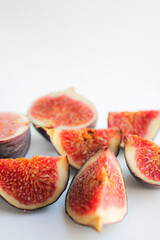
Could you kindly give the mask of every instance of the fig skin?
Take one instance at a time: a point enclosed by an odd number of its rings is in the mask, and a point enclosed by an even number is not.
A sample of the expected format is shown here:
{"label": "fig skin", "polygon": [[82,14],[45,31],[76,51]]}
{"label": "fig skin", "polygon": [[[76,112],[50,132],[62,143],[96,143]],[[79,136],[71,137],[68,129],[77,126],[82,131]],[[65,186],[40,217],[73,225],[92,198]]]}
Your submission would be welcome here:
{"label": "fig skin", "polygon": [[[128,210],[127,205],[128,205],[127,201],[127,197],[125,185],[124,179],[123,181],[122,179],[123,183],[125,198],[125,204],[123,208],[123,217],[122,215],[118,221],[118,218],[115,222],[115,220],[110,221],[112,220],[107,219],[108,222],[105,222],[103,218],[105,216],[100,216],[95,218],[94,225],[89,224],[91,222],[88,222],[88,224],[80,222],[75,220],[69,213],[67,209],[67,202],[70,189],[70,188],[74,182],[74,181],[79,173],[85,169],[85,167],[86,167],[90,164],[89,161],[93,162],[93,158],[96,157],[101,154],[105,151],[109,152],[110,153],[115,157],[115,155],[108,149],[104,150],[101,150],[98,152],[85,163],[73,178],[68,189],[65,200],[65,211],[66,213],[69,217],[73,221],[77,224],[79,224],[86,227],[90,227],[99,232],[101,232],[103,225],[113,224],[116,223],[120,222],[124,219],[128,212]],[[121,168],[118,170],[121,172],[119,172],[123,180],[123,176]],[[95,214],[97,214],[97,210],[94,211],[96,211]],[[118,162],[119,168],[120,166]],[[93,218],[90,219],[93,220]],[[75,215],[77,214],[76,212]],[[85,182],[85,179],[84,180]]]}
{"label": "fig skin", "polygon": [[[34,211],[48,206],[56,202],[67,188],[70,172],[68,160],[66,156],[62,156],[60,157],[56,157],[60,159],[61,158],[58,168],[61,167],[63,168],[61,172],[62,173],[58,172],[58,179],[56,183],[56,187],[58,183],[59,189],[57,187],[53,194],[49,199],[50,200],[46,199],[46,203],[43,201],[42,203],[26,204],[21,203],[18,199],[14,198],[11,194],[11,196],[5,191],[3,189],[0,184],[0,197],[6,202],[10,205],[17,209],[27,211]],[[18,159],[11,159],[16,161]],[[42,156],[35,156],[38,157],[44,157]],[[1,182],[1,184],[4,184],[2,181]],[[64,180],[61,178],[65,178],[65,180]],[[65,173],[64,171],[65,168]],[[1,162],[1,158],[0,160]]]}
{"label": "fig skin", "polygon": [[[131,147],[129,141],[127,139],[128,136],[138,136],[136,135],[127,134],[129,135],[125,136],[124,141],[124,153],[126,164],[132,176],[142,185],[147,188],[152,188],[159,189],[160,187],[160,183],[159,185],[155,184],[152,182],[147,181],[144,179],[143,179],[140,177],[139,176],[136,172],[135,170],[134,172],[129,164],[129,163],[127,155],[127,148]],[[141,137],[141,139],[148,140],[146,139]],[[149,140],[148,141],[155,143],[153,141]]]}
{"label": "fig skin", "polygon": [[[54,92],[41,97],[34,101],[28,111],[28,116],[33,125],[38,132],[46,139],[50,141],[50,140],[43,129],[43,128],[54,129],[75,129],[79,129],[85,127],[90,128],[94,128],[96,124],[97,120],[97,111],[93,103],[88,100],[82,96],[78,94],[74,91],[74,88],[70,88],[64,91]],[[81,102],[91,109],[93,114],[93,116],[91,119],[84,123],[76,125],[73,125],[76,123],[74,123],[70,125],[64,125],[61,123],[57,125],[59,126],[54,126],[53,122],[54,121],[50,119],[44,120],[37,120],[36,117],[33,117],[31,112],[34,105],[38,100],[44,97],[56,97],[63,96],[63,95],[68,97],[72,99],[73,100]],[[80,112],[79,115],[81,116]]]}
{"label": "fig skin", "polygon": [[19,136],[16,137],[11,140],[4,141],[0,141],[0,158],[13,158],[24,157],[28,151],[30,146],[31,139],[31,135],[30,130],[29,128],[27,131],[23,133]]}
{"label": "fig skin", "polygon": [[46,132],[43,127],[40,127],[36,125],[35,126],[32,122],[32,124],[36,130],[37,130],[39,134],[43,136],[46,140],[50,142],[50,138]]}
{"label": "fig skin", "polygon": [[16,112],[16,115],[18,115],[23,118],[25,118],[26,124],[26,129],[21,132],[21,133],[17,135],[17,134],[7,138],[0,139],[0,158],[13,158],[24,157],[28,151],[30,146],[31,140],[31,133],[30,128],[29,121],[27,117],[21,114],[17,114]]}

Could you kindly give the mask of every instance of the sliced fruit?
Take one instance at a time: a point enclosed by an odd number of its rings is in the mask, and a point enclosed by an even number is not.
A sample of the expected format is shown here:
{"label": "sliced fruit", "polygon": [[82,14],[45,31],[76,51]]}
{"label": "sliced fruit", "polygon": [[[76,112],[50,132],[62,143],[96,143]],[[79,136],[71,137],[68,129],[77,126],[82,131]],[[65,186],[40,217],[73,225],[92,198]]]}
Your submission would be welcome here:
{"label": "sliced fruit", "polygon": [[66,156],[54,157],[50,156],[48,157],[40,156],[36,156],[31,159],[20,158],[14,159],[0,159],[0,194],[7,202],[16,207],[22,209],[29,210],[33,210],[39,208],[44,207],[56,201],[65,189],[68,181],[69,171],[69,166],[68,161]]}
{"label": "sliced fruit", "polygon": [[80,169],[83,164],[98,151],[102,149],[107,148],[111,149],[114,153],[116,156],[118,153],[121,140],[121,131],[120,129],[115,127],[116,128],[100,129],[90,129],[86,128],[80,129],[67,129],[63,130],[55,129],[45,129],[50,138],[52,143],[56,149],[59,154],[63,155],[67,155],[70,165],[76,168],[76,169]]}
{"label": "sliced fruit", "polygon": [[160,147],[152,141],[143,138],[136,135],[127,135],[125,139],[125,156],[128,168],[135,178],[148,185],[160,187]]}
{"label": "sliced fruit", "polygon": [[88,160],[82,167],[78,173],[72,181],[66,196],[66,212],[75,222],[95,228],[97,231],[101,231],[103,224],[108,224],[120,221],[123,219],[127,212],[127,203],[124,183],[122,174],[121,169],[117,160],[114,154],[109,150],[101,150]]}
{"label": "sliced fruit", "polygon": [[108,127],[112,127],[114,126],[119,127],[122,131],[122,139],[121,146],[124,147],[124,138],[127,134],[131,134],[136,135],[147,138],[147,139],[151,140],[154,138],[160,127],[160,111],[154,110],[150,110],[152,111],[147,111],[127,112],[110,112],[108,116]]}
{"label": "sliced fruit", "polygon": [[43,135],[44,133],[42,130],[38,129],[42,127],[51,128],[68,129],[72,128],[73,129],[86,127],[90,127],[95,125],[97,117],[97,113],[94,105],[89,101],[83,97],[75,93],[74,89],[71,88],[65,91],[51,93],[36,100],[31,106],[29,110],[28,115],[31,121]]}
{"label": "sliced fruit", "polygon": [[29,119],[25,116],[21,114],[8,112],[1,112],[0,115],[0,158],[11,158],[24,157],[29,149],[31,136],[30,132]]}

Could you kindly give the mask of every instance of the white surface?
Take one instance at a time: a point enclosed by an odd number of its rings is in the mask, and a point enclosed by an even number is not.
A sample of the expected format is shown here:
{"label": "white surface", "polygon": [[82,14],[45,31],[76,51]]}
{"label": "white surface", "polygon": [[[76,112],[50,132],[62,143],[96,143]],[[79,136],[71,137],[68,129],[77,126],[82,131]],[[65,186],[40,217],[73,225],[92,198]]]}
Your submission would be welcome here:
{"label": "white surface", "polygon": [[[123,110],[160,109],[160,33],[159,29],[160,23],[160,17],[159,12],[160,4],[159,0],[154,1],[142,0],[129,1],[125,0],[99,1],[90,0],[58,1],[53,0],[39,1],[34,0],[22,1],[0,0],[0,107],[0,111],[11,111],[25,113],[34,99],[51,91],[63,90],[74,85],[77,92],[95,103],[98,111],[98,117],[97,128],[106,127],[106,122],[108,111]],[[75,224],[65,213],[64,203],[66,191],[56,203],[44,209],[28,213],[15,209],[0,199],[0,233],[1,239],[36,239],[40,240],[61,239],[71,240],[76,239],[107,239],[114,240],[143,239],[147,240],[159,238],[160,204],[160,190],[144,188],[132,177],[127,168],[124,160],[123,151],[121,150],[118,159],[122,167],[128,196],[128,213],[126,217],[121,223],[105,226],[100,234],[92,229]],[[32,128],[32,142],[27,157],[39,154],[50,155],[56,155],[51,145]],[[160,143],[160,131],[155,140]],[[75,170],[71,170],[71,178],[75,174]]]}

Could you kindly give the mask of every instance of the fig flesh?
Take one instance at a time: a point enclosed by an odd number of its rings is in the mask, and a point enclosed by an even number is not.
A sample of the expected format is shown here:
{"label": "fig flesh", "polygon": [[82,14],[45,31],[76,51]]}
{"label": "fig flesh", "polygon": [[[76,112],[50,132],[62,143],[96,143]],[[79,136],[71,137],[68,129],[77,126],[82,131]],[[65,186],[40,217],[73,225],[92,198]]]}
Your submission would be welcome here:
{"label": "fig flesh", "polygon": [[66,196],[66,212],[74,221],[83,225],[89,226],[94,228],[98,231],[101,231],[103,224],[108,224],[117,222],[123,219],[127,212],[127,204],[125,188],[122,174],[120,166],[114,154],[109,150],[101,150],[92,157],[85,163],[77,174],[72,181]]}
{"label": "fig flesh", "polygon": [[124,147],[124,137],[128,134],[137,135],[148,139],[151,140],[154,138],[160,127],[160,111],[154,110],[149,110],[151,111],[147,111],[127,112],[110,112],[108,116],[108,127],[112,127],[114,126],[119,127],[122,131],[122,138],[121,147]]}
{"label": "fig flesh", "polygon": [[127,165],[130,171],[135,178],[143,183],[148,186],[159,187],[160,187],[160,148],[157,144],[150,140],[145,139],[136,135],[127,135],[125,139],[125,156]]}
{"label": "fig flesh", "polygon": [[24,157],[26,154],[30,146],[31,135],[30,132],[29,119],[25,116],[21,114],[8,112],[3,112],[1,113],[0,114],[0,158],[13,158]]}
{"label": "fig flesh", "polygon": [[44,207],[56,201],[65,189],[68,181],[69,171],[69,166],[68,161],[66,156],[54,157],[35,156],[31,159],[20,158],[14,159],[0,159],[0,195],[9,203],[17,208],[27,210],[33,210],[39,208]]}
{"label": "fig flesh", "polygon": [[96,122],[97,116],[97,112],[95,106],[89,101],[76,93],[73,88],[67,89],[69,90],[58,92],[54,92],[45,96],[41,97],[34,102],[31,106],[29,110],[28,115],[31,121],[36,128],[40,133],[46,137],[45,132],[40,128],[44,127],[48,128],[69,129],[74,129],[86,127],[94,127]]}
{"label": "fig flesh", "polygon": [[59,154],[62,155],[67,155],[69,162],[70,165],[77,169],[80,169],[83,164],[98,151],[105,148],[109,148],[116,156],[118,153],[121,140],[121,131],[119,128],[113,127],[115,128],[101,129],[91,129],[87,128],[79,129],[60,129],[45,129],[50,138],[51,141],[53,145],[56,149]]}

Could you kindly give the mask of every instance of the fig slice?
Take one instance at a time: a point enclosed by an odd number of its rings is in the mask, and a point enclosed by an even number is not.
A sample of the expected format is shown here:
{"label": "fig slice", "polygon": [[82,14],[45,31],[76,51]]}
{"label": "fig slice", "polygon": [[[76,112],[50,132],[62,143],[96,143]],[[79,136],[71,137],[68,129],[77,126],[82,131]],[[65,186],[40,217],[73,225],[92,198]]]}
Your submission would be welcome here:
{"label": "fig slice", "polygon": [[127,135],[125,138],[125,157],[127,165],[130,171],[135,178],[143,183],[148,186],[159,187],[160,187],[160,148],[157,144],[152,141],[136,135]]}
{"label": "fig slice", "polygon": [[151,111],[147,111],[127,112],[110,112],[108,116],[108,127],[112,127],[114,126],[119,127],[122,131],[122,138],[121,147],[124,147],[124,137],[128,134],[137,135],[145,138],[151,140],[154,138],[160,127],[160,111],[156,110],[149,110]]}
{"label": "fig slice", "polygon": [[73,179],[67,193],[66,198],[66,213],[76,222],[88,226],[92,227],[98,231],[101,231],[103,224],[108,224],[117,222],[123,219],[127,212],[127,204],[125,188],[122,174],[120,166],[113,152],[109,150],[101,150],[98,152],[85,163],[77,174]]}
{"label": "fig slice", "polygon": [[89,101],[85,98],[79,95],[75,92],[73,88],[71,88],[64,91],[56,92],[51,93],[36,100],[31,106],[28,112],[29,117],[34,126],[36,126],[37,130],[45,136],[45,132],[40,128],[42,127],[51,128],[66,129],[74,129],[86,127],[94,127],[96,122],[97,116],[97,112],[95,106]]}
{"label": "fig slice", "polygon": [[29,119],[24,115],[18,113],[6,112],[1,112],[0,115],[0,158],[13,158],[24,157],[26,154],[30,146],[31,135],[30,132]]}
{"label": "fig slice", "polygon": [[44,207],[56,201],[65,189],[67,185],[69,174],[69,166],[68,161],[66,156],[53,157],[51,156],[35,156],[31,159],[20,158],[14,159],[0,159],[0,195],[9,203],[17,208],[27,210],[32,210]]}
{"label": "fig slice", "polygon": [[121,131],[119,128],[113,127],[115,128],[101,129],[93,129],[89,128],[75,129],[45,129],[50,138],[51,142],[56,149],[59,154],[62,155],[67,155],[69,162],[70,165],[77,169],[80,169],[83,164],[98,151],[105,148],[110,148],[110,150],[114,152],[115,155],[119,154],[118,153],[121,140]]}

